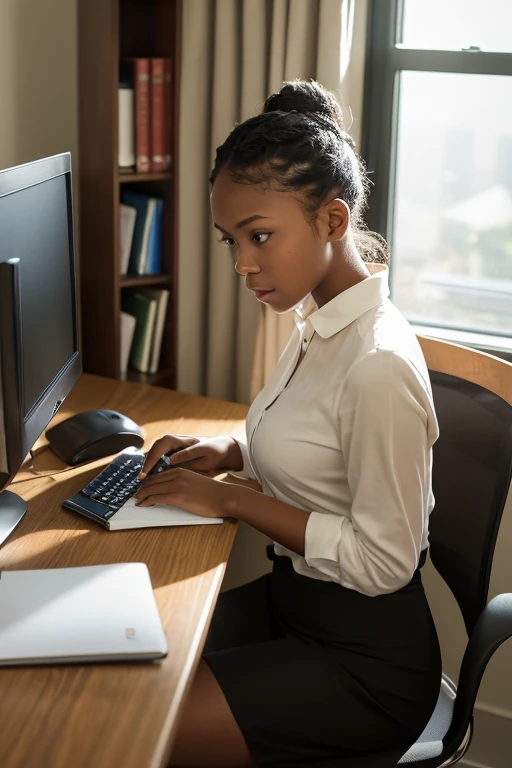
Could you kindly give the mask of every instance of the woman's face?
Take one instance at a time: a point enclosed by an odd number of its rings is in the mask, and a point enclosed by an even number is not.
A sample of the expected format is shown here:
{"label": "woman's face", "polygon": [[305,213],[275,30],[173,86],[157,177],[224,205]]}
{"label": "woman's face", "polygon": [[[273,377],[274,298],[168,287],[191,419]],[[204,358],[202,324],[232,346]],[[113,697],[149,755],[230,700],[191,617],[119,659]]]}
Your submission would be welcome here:
{"label": "woman's face", "polygon": [[[245,277],[245,284],[248,289],[255,291],[255,297],[267,304],[277,313],[283,313],[294,308],[310,293],[314,293],[315,300],[322,295],[322,286],[329,276],[332,256],[329,240],[334,239],[329,233],[332,228],[329,217],[322,214],[317,219],[318,234],[314,232],[296,198],[290,192],[275,192],[258,185],[241,184],[233,182],[224,168],[214,182],[211,197],[211,206],[214,224],[220,232],[220,241],[228,246],[234,259],[236,272]],[[338,201],[342,209],[341,216],[350,217],[343,201]],[[349,224],[345,220],[343,232]],[[257,291],[272,291],[263,294]]]}

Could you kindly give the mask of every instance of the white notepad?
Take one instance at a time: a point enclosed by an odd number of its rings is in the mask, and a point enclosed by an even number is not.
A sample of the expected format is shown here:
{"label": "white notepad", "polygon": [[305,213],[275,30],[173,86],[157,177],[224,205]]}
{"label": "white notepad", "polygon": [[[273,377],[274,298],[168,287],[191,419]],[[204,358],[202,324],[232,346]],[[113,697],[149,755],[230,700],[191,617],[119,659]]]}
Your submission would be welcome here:
{"label": "white notepad", "polygon": [[106,523],[110,530],[117,530],[138,528],[185,525],[216,524],[224,522],[224,518],[214,518],[195,515],[175,506],[165,505],[157,505],[150,507],[137,507],[135,498],[130,498],[123,505]]}
{"label": "white notepad", "polygon": [[167,644],[154,596],[147,566],[143,563],[122,563],[116,564],[67,568],[0,572],[0,666],[118,661],[154,660],[167,655]]}

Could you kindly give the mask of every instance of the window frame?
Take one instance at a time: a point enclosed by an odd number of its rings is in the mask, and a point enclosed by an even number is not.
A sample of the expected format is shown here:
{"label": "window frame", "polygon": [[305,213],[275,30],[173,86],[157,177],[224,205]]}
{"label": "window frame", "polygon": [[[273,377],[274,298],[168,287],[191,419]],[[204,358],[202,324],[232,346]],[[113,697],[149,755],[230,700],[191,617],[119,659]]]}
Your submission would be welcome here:
{"label": "window frame", "polygon": [[[395,192],[396,154],[401,71],[418,71],[512,76],[512,52],[485,51],[475,47],[458,50],[411,48],[395,41],[401,39],[404,0],[369,0],[367,28],[363,110],[362,153],[371,182],[369,206],[366,218],[369,228],[385,237],[392,246]],[[429,335],[475,347],[512,360],[512,337],[460,330],[456,331],[434,323],[427,326],[411,323],[419,333],[425,328]],[[392,258],[389,271],[393,270]]]}

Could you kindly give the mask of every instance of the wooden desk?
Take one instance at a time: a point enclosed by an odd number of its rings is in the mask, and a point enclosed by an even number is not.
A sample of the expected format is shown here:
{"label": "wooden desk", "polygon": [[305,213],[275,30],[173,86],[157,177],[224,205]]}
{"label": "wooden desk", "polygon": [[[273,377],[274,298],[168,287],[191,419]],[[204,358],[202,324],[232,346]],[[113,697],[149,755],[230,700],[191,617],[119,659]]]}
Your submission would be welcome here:
{"label": "wooden desk", "polygon": [[[0,765],[5,768],[156,768],[167,764],[176,718],[199,657],[236,531],[235,520],[219,525],[109,532],[77,514],[61,508],[61,502],[81,488],[110,461],[104,459],[64,473],[35,478],[33,472],[59,471],[66,466],[47,449],[28,462],[16,477],[12,489],[28,501],[28,513],[0,551],[0,569],[53,568],[132,561],[147,563],[170,650],[166,659],[155,663],[36,667],[0,670]],[[147,431],[146,448],[164,433],[217,435],[242,431],[247,406],[190,395],[160,388],[84,375],[66,400],[53,424],[81,410],[100,408],[115,409],[132,418]]]}

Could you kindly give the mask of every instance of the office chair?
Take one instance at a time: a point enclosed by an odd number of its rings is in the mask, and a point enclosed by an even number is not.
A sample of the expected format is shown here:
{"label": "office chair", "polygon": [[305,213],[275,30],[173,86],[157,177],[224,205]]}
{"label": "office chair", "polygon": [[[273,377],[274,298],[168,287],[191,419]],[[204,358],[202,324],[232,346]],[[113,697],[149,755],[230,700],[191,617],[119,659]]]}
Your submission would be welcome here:
{"label": "office chair", "polygon": [[[482,353],[450,343],[418,337],[429,368],[436,411],[440,428],[440,436],[433,449],[433,487],[435,506],[430,519],[430,557],[435,567],[453,593],[461,610],[469,638],[460,671],[458,687],[444,674],[437,705],[424,731],[414,745],[352,758],[343,758],[315,761],[317,768],[399,768],[404,765],[420,768],[439,768],[453,765],[460,760],[469,747],[473,726],[473,709],[480,682],[488,662],[497,648],[512,635],[512,594],[500,594],[486,605],[494,549],[503,510],[512,479],[512,364]],[[306,764],[294,762],[294,768],[306,768]]]}

